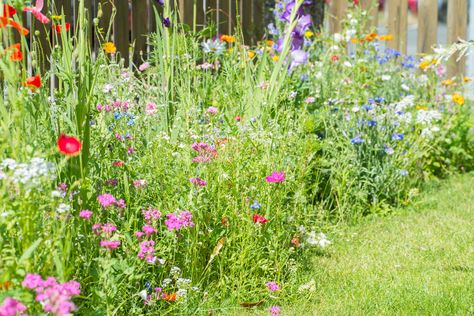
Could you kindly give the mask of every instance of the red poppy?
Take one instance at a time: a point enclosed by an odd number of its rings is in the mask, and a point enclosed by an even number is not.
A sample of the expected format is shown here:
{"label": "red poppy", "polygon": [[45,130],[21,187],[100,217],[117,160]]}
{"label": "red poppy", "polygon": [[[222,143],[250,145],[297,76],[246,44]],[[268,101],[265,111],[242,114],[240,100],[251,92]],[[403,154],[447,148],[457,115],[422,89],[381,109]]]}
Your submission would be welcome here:
{"label": "red poppy", "polygon": [[78,155],[81,150],[82,145],[81,144],[80,140],[73,136],[68,136],[64,134],[61,134],[57,142],[58,150],[63,154],[69,156],[74,156]]}
{"label": "red poppy", "polygon": [[236,116],[235,119],[238,123],[239,122],[241,121],[241,117],[240,116]]}
{"label": "red poppy", "polygon": [[2,17],[10,17],[16,14],[16,9],[13,7],[7,4],[4,4],[3,12]]}
{"label": "red poppy", "polygon": [[41,86],[41,79],[40,75],[36,75],[36,76],[29,77],[26,81],[26,85],[33,88],[40,88]]}
{"label": "red poppy", "polygon": [[70,29],[70,23],[67,22],[63,25],[55,25],[55,29],[57,33],[61,33],[61,31],[65,29],[67,33]]}
{"label": "red poppy", "polygon": [[114,161],[112,164],[115,166],[120,167],[124,166],[124,162],[122,161]]}
{"label": "red poppy", "polygon": [[18,43],[8,47],[6,50],[11,52],[10,59],[12,61],[20,61],[22,60],[22,56],[21,47],[19,43]]}
{"label": "red poppy", "polygon": [[339,60],[339,57],[337,55],[333,55],[331,58],[331,60],[335,62]]}
{"label": "red poppy", "polygon": [[268,220],[263,216],[259,214],[254,214],[253,217],[253,222],[257,224],[263,224],[268,222]]}

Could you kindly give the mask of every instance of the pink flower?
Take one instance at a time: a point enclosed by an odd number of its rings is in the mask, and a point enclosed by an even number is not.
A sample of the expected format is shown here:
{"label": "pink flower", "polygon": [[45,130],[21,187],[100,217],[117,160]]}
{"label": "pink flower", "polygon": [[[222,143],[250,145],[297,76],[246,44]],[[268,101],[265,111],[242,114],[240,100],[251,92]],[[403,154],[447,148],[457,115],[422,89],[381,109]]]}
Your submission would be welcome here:
{"label": "pink flower", "polygon": [[206,143],[200,142],[201,143],[196,143],[192,144],[191,148],[198,152],[198,157],[197,155],[194,159],[193,157],[193,162],[202,163],[209,162],[209,161],[217,156],[217,151],[214,146],[212,146]]}
{"label": "pink flower", "polygon": [[102,224],[98,223],[99,224],[93,224],[92,227],[93,232],[98,235],[99,233],[100,235],[100,231],[102,227]]}
{"label": "pink flower", "polygon": [[126,206],[125,201],[122,199],[121,199],[117,202],[116,206],[122,209],[124,209]]}
{"label": "pink flower", "polygon": [[139,180],[135,180],[133,181],[133,185],[137,188],[142,188],[146,186],[147,184],[146,180],[141,179]]}
{"label": "pink flower", "polygon": [[278,284],[276,282],[270,281],[271,282],[267,282],[266,285],[268,289],[270,292],[274,292],[280,290],[280,288]]}
{"label": "pink flower", "polygon": [[129,149],[128,147],[127,153],[128,155],[132,155],[135,151],[136,150],[132,147],[130,147]]}
{"label": "pink flower", "polygon": [[151,102],[149,102],[148,104],[147,102],[145,109],[145,113],[148,115],[152,115],[156,114],[157,110],[157,105],[155,103]]}
{"label": "pink flower", "polygon": [[39,275],[28,273],[21,285],[25,287],[35,290],[36,294],[36,301],[40,302],[43,307],[43,311],[47,313],[51,313],[55,315],[62,316],[70,315],[76,310],[76,306],[71,300],[73,296],[80,295],[80,284],[75,281],[69,281],[61,284],[57,282],[56,278],[50,276],[44,281]]}
{"label": "pink flower", "polygon": [[135,236],[139,239],[145,235],[145,233],[141,231],[137,231],[139,232],[135,232]]}
{"label": "pink flower", "polygon": [[253,222],[256,224],[263,224],[268,222],[268,220],[263,216],[259,214],[254,214],[253,217]]}
{"label": "pink flower", "polygon": [[98,196],[98,201],[100,205],[104,208],[107,208],[116,204],[117,202],[115,198],[112,194],[106,193]]}
{"label": "pink flower", "polygon": [[93,212],[89,210],[82,210],[81,212],[80,210],[79,217],[80,217],[84,219],[90,219],[93,214]]}
{"label": "pink flower", "polygon": [[110,223],[106,223],[101,226],[102,233],[106,235],[110,235],[115,231],[117,231],[117,227],[114,224]]}
{"label": "pink flower", "polygon": [[280,314],[280,307],[278,306],[271,306],[269,310],[270,311],[270,315],[273,316],[279,316]]}
{"label": "pink flower", "polygon": [[314,98],[316,97],[307,97],[305,101],[308,105],[309,104],[314,103],[316,99]]}
{"label": "pink flower", "polygon": [[150,207],[149,206],[148,210],[142,210],[142,214],[147,223],[150,223],[151,221],[159,219],[161,216],[162,215],[160,211],[154,208]]}
{"label": "pink flower", "polygon": [[281,172],[273,171],[271,175],[266,177],[266,182],[269,183],[276,183],[283,182],[285,179],[285,172]]}
{"label": "pink flower", "polygon": [[212,114],[213,114],[213,115],[218,113],[218,109],[215,107],[211,107],[213,106],[209,107],[207,110],[207,113]]}
{"label": "pink flower", "polygon": [[139,71],[142,72],[149,68],[151,66],[150,63],[146,62],[142,64],[139,67]]}
{"label": "pink flower", "polygon": [[0,316],[18,316],[25,315],[23,312],[27,309],[25,305],[21,303],[21,302],[9,297],[7,297],[0,306]]}
{"label": "pink flower", "polygon": [[152,234],[157,232],[157,230],[153,227],[150,225],[145,225],[142,227],[142,231],[148,236],[152,235]]}
{"label": "pink flower", "polygon": [[190,182],[197,186],[202,187],[207,185],[207,182],[206,181],[199,178],[190,178]]}
{"label": "pink flower", "polygon": [[155,263],[156,260],[155,251],[154,247],[155,243],[152,239],[148,241],[144,241],[140,243],[140,250],[137,257],[150,263]]}
{"label": "pink flower", "polygon": [[100,246],[109,250],[113,250],[119,247],[121,243],[120,241],[116,240],[101,240],[100,242]]}
{"label": "pink flower", "polygon": [[234,119],[236,120],[234,121],[240,122],[241,121],[241,117],[240,116],[236,116]]}

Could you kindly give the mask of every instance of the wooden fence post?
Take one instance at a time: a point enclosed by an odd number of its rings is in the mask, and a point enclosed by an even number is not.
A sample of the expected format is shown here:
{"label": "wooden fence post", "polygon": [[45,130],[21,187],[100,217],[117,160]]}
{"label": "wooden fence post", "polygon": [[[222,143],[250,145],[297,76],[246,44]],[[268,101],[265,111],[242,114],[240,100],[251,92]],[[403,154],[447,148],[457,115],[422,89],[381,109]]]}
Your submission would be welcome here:
{"label": "wooden fence post", "polygon": [[342,31],[342,26],[341,22],[343,18],[344,18],[347,10],[347,1],[345,0],[332,0],[330,6],[330,15],[329,19],[330,29],[331,34],[338,33]]}
{"label": "wooden fence post", "polygon": [[[455,43],[461,38],[465,39],[467,31],[467,17],[468,11],[467,0],[450,0],[448,3],[448,17],[447,21],[448,35],[448,44]],[[462,60],[456,61],[457,57],[456,55],[449,61],[448,72],[448,76],[462,75],[465,71],[465,58],[460,59]]]}
{"label": "wooden fence post", "polygon": [[390,0],[388,3],[388,23],[387,27],[389,34],[394,35],[394,40],[388,42],[389,47],[397,50],[404,54],[406,53],[407,48],[407,44],[408,4],[408,0]]}
{"label": "wooden fence post", "polygon": [[366,26],[369,32],[370,28],[375,28],[376,33],[377,32],[378,22],[378,12],[379,4],[378,0],[362,0],[361,3],[363,10],[367,10],[367,18],[370,19]]}
{"label": "wooden fence post", "polygon": [[432,53],[432,47],[437,44],[438,15],[438,9],[437,0],[419,0],[418,7],[418,36],[417,49],[418,53]]}
{"label": "wooden fence post", "polygon": [[143,5],[143,0],[132,0],[132,42],[134,45],[134,53],[133,60],[135,64],[141,64],[141,53],[146,60],[147,56],[147,45],[146,36],[148,32],[148,26],[149,14],[153,8],[148,8],[148,0]]}
{"label": "wooden fence post", "polygon": [[114,34],[114,41],[117,47],[117,50],[121,53],[121,57],[125,60],[125,65],[128,65],[129,57],[130,20],[129,9],[129,0],[114,0],[114,4],[116,9],[116,13],[113,30]]}

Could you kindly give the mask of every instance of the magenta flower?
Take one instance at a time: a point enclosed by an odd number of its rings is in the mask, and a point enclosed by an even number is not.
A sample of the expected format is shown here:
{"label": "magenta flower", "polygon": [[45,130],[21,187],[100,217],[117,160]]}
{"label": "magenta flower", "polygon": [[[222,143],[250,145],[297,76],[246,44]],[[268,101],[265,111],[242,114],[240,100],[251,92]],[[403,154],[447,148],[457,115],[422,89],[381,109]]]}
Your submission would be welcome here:
{"label": "magenta flower", "polygon": [[135,236],[139,239],[145,235],[145,233],[141,231],[137,231],[139,232],[135,232]]}
{"label": "magenta flower", "polygon": [[142,213],[145,220],[149,223],[154,220],[158,220],[162,215],[160,211],[157,209],[150,207],[149,206],[148,210],[142,210]]}
{"label": "magenta flower", "polygon": [[113,250],[119,247],[121,243],[120,241],[116,240],[101,240],[100,242],[100,246],[109,250]]}
{"label": "magenta flower", "polygon": [[142,227],[142,231],[148,236],[151,236],[152,234],[157,232],[157,230],[153,227],[150,225],[145,225]]}
{"label": "magenta flower", "polygon": [[152,239],[148,241],[144,241],[140,243],[140,250],[137,257],[150,263],[154,263],[156,260],[155,251],[154,247],[155,243]]}
{"label": "magenta flower", "polygon": [[3,316],[21,316],[26,314],[22,313],[27,309],[25,305],[21,303],[21,302],[9,297],[7,297],[0,306],[0,315]]}
{"label": "magenta flower", "polygon": [[93,212],[89,210],[82,210],[81,212],[80,210],[79,217],[80,217],[84,219],[85,219],[89,220],[93,214]]}
{"label": "magenta flower", "polygon": [[192,214],[188,211],[182,211],[178,214],[172,213],[166,215],[169,219],[165,220],[165,224],[167,227],[169,231],[176,230],[180,230],[183,228],[188,227],[192,227],[195,225],[192,221]]}
{"label": "magenta flower", "polygon": [[207,182],[206,181],[199,178],[190,178],[190,182],[197,186],[202,187],[207,185]]}
{"label": "magenta flower", "polygon": [[281,172],[273,171],[271,175],[266,177],[266,182],[269,183],[276,183],[283,182],[285,179],[285,172]]}
{"label": "magenta flower", "polygon": [[278,316],[280,315],[280,311],[281,311],[279,306],[271,306],[269,310],[270,311],[270,315],[273,316]]}
{"label": "magenta flower", "polygon": [[274,292],[280,290],[280,288],[278,284],[276,282],[270,281],[271,282],[267,282],[266,285],[268,289],[270,292]]}
{"label": "magenta flower", "polygon": [[103,208],[107,208],[116,204],[117,202],[117,201],[113,195],[108,193],[104,193],[106,194],[99,195],[97,199],[98,199],[99,205],[100,203]]}
{"label": "magenta flower", "polygon": [[139,180],[135,180],[133,181],[133,185],[137,188],[142,188],[146,186],[147,184],[146,180],[140,179]]}

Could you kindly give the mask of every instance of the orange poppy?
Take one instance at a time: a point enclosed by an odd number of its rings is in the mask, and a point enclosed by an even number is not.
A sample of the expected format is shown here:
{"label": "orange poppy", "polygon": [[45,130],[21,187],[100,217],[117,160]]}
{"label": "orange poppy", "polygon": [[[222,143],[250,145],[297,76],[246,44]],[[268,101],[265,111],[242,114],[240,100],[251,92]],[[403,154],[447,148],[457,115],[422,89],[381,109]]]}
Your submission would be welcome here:
{"label": "orange poppy", "polygon": [[5,27],[10,26],[18,30],[20,34],[25,36],[29,34],[29,30],[25,28],[20,24],[12,19],[7,17],[0,17],[0,28],[4,28]]}
{"label": "orange poppy", "polygon": [[169,301],[176,301],[177,295],[176,293],[168,294],[169,293],[164,293],[164,300]]}
{"label": "orange poppy", "polygon": [[18,43],[10,46],[5,50],[10,51],[11,51],[10,60],[13,61],[21,61],[22,59],[22,53],[20,43]]}

